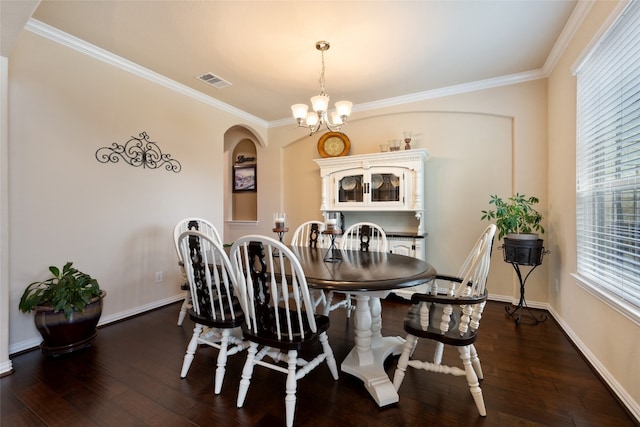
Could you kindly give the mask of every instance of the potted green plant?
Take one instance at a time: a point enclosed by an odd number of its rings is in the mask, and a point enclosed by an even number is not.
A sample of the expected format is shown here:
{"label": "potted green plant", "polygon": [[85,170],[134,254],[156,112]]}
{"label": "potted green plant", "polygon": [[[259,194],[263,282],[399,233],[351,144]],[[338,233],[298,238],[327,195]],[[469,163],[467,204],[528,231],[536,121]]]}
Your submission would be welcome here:
{"label": "potted green plant", "polygon": [[483,210],[481,219],[496,223],[499,232],[498,239],[503,239],[504,261],[525,265],[537,265],[541,263],[544,250],[543,245],[543,240],[538,238],[538,233],[543,234],[544,229],[541,223],[543,217],[534,207],[540,200],[536,197],[528,197],[519,192],[505,200],[495,195],[490,196],[489,204],[494,205],[496,209]]}
{"label": "potted green plant", "polygon": [[23,313],[34,311],[34,322],[43,339],[40,347],[45,354],[54,355],[71,352],[89,346],[96,335],[96,327],[102,313],[103,302],[106,292],[100,289],[97,280],[73,267],[71,262],[67,262],[61,270],[53,265],[49,267],[52,277],[42,281],[36,281],[27,286],[19,302],[19,308]]}

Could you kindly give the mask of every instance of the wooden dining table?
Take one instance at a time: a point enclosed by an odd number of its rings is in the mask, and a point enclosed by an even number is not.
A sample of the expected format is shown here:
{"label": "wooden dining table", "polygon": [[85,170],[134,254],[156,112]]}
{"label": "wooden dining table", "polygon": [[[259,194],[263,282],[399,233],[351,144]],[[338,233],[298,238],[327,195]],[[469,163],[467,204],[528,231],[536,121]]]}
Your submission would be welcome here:
{"label": "wooden dining table", "polygon": [[398,336],[382,336],[382,308],[380,299],[385,297],[394,290],[423,284],[434,279],[437,271],[428,263],[419,259],[391,253],[342,250],[338,253],[340,260],[330,262],[324,261],[328,249],[289,246],[300,262],[309,286],[318,289],[348,293],[356,300],[356,309],[354,318],[355,343],[353,348],[341,364],[341,370],[362,380],[366,388],[376,402],[381,407],[399,402],[398,394],[384,368],[384,361],[392,354],[396,355],[401,353],[405,340]]}

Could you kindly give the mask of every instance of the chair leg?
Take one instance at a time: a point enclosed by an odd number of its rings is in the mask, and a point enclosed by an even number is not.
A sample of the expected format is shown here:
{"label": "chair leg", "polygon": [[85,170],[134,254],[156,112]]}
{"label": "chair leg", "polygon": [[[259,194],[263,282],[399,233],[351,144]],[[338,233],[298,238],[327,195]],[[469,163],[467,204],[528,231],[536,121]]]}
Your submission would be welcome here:
{"label": "chair leg", "polygon": [[410,334],[407,334],[406,341],[403,350],[399,358],[393,379],[393,384],[396,391],[399,390],[405,376],[406,371],[408,364],[409,359],[413,352],[417,344],[418,338]]}
{"label": "chair leg", "polygon": [[251,342],[247,354],[247,358],[245,362],[241,376],[237,400],[237,407],[240,408],[242,407],[247,394],[254,366],[255,358],[257,352],[258,344]]}
{"label": "chair leg", "polygon": [[286,420],[286,427],[292,427],[295,413],[297,380],[296,378],[297,362],[297,350],[290,350],[288,353],[288,372],[286,382],[286,394],[285,398]]}
{"label": "chair leg", "polygon": [[325,301],[323,305],[322,315],[328,316],[330,312],[338,308],[344,307],[347,311],[347,318],[350,318],[351,311],[355,311],[355,307],[352,303],[352,299],[350,294],[346,293],[344,299],[339,300],[336,304],[332,304],[334,294],[332,290],[326,294]]}
{"label": "chair leg", "polygon": [[459,347],[460,357],[463,363],[469,388],[478,410],[481,416],[486,416],[486,410],[481,389],[479,386],[478,378],[471,362],[470,346]]}
{"label": "chair leg", "polygon": [[183,302],[180,310],[177,325],[181,326],[185,318],[187,313],[191,306],[191,298],[190,293],[191,292],[187,291]]}
{"label": "chair leg", "polygon": [[194,358],[195,352],[197,348],[198,344],[198,339],[203,330],[203,325],[196,323],[194,328],[192,337],[187,347],[186,353],[184,357],[183,363],[180,376],[184,379],[186,377],[191,364]]}
{"label": "chair leg", "polygon": [[481,380],[483,379],[483,372],[481,366],[480,360],[477,353],[475,346],[472,343],[470,346],[470,353],[471,359],[470,359],[475,372],[476,372],[477,377]]}
{"label": "chair leg", "polygon": [[323,349],[323,351],[326,357],[326,362],[334,379],[334,380],[338,380],[339,376],[338,372],[337,365],[332,349],[328,341],[328,337],[326,331],[319,335],[319,339]]}
{"label": "chair leg", "polygon": [[324,291],[320,290],[316,290],[312,292],[313,302],[314,308],[315,308],[317,313],[317,311],[319,306],[323,306],[323,310],[326,303],[326,299]]}
{"label": "chair leg", "polygon": [[442,361],[443,354],[444,348],[444,344],[440,342],[437,342],[435,348],[434,353],[434,357],[433,359],[435,364],[440,365]]}
{"label": "chair leg", "polygon": [[333,291],[329,291],[325,296],[325,300],[323,306],[323,310],[322,314],[326,316],[328,316],[331,310],[331,305],[333,298]]}
{"label": "chair leg", "polygon": [[227,359],[229,342],[230,333],[230,329],[223,329],[219,346],[219,351],[217,359],[217,367],[214,378],[214,394],[220,394],[224,378]]}

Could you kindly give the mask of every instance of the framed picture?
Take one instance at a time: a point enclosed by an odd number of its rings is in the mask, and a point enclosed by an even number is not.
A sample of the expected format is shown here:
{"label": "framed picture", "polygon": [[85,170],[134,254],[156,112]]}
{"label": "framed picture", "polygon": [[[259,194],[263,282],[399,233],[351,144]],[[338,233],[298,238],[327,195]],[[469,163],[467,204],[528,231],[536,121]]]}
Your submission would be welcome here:
{"label": "framed picture", "polygon": [[236,166],[233,167],[233,192],[257,192],[256,171],[256,165]]}

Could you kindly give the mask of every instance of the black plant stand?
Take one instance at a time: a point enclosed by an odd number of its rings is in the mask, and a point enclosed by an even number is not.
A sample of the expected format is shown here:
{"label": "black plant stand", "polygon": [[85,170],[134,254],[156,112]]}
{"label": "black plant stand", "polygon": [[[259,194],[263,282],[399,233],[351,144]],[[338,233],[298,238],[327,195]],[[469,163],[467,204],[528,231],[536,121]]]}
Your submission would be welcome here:
{"label": "black plant stand", "polygon": [[[512,265],[518,277],[520,288],[520,297],[517,306],[509,305],[505,306],[505,310],[508,315],[513,318],[516,324],[522,323],[522,314],[526,309],[525,316],[532,320],[528,322],[523,322],[536,325],[547,320],[547,314],[535,315],[527,305],[525,297],[525,285],[527,280],[531,274],[542,262],[543,255],[549,253],[549,251],[545,251],[541,239],[533,240],[528,240],[506,239],[502,248],[504,252],[504,260]],[[521,266],[531,268],[525,276],[521,270]]]}

